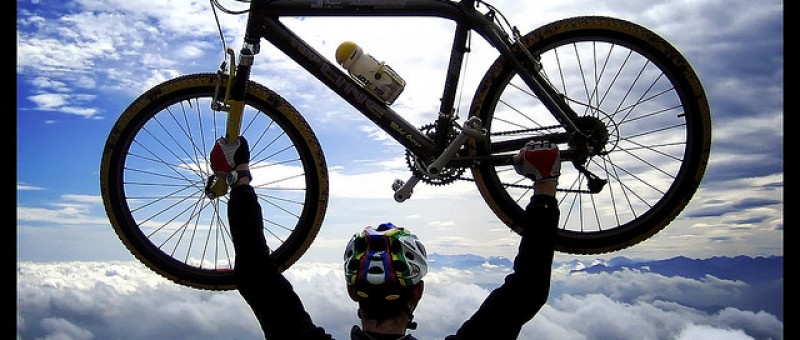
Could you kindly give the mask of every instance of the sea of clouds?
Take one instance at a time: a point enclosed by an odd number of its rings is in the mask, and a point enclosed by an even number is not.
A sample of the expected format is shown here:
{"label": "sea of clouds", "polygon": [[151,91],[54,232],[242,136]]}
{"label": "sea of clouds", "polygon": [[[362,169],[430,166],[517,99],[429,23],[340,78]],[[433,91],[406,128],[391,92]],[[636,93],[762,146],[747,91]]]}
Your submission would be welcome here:
{"label": "sea of clouds", "polygon": [[[164,279],[137,262],[71,262],[49,263],[18,262],[18,271],[17,339],[263,339],[260,328],[249,307],[235,291],[205,291],[181,286]],[[776,315],[760,310],[749,310],[731,307],[732,298],[747,293],[748,283],[737,280],[726,280],[708,276],[698,279],[662,275],[637,269],[592,274],[575,270],[575,264],[555,263],[552,278],[552,290],[547,304],[523,329],[519,339],[599,340],[620,339],[726,339],[783,339],[783,322]],[[493,287],[498,286],[509,271],[507,266],[486,264],[482,266],[463,269],[445,267],[433,268],[427,277],[425,295],[415,315],[420,327],[412,333],[420,339],[441,339],[455,331],[477,308]],[[316,323],[338,339],[346,339],[353,324],[357,323],[356,307],[346,295],[339,265],[299,262],[285,272]]]}

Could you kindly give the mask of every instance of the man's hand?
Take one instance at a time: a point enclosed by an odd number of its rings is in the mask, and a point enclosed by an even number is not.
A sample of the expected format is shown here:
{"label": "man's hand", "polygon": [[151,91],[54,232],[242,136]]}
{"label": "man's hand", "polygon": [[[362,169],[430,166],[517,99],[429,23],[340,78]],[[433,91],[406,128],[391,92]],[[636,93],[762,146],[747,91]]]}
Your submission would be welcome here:
{"label": "man's hand", "polygon": [[210,154],[211,168],[216,173],[222,173],[226,174],[232,171],[239,165],[244,164],[248,164],[250,160],[250,155],[249,146],[246,139],[242,136],[239,136],[234,143],[228,143],[227,138],[222,137],[217,140]]}
{"label": "man's hand", "polygon": [[557,145],[553,144],[548,141],[529,141],[514,158],[514,166],[517,173],[538,182],[551,181],[556,182],[560,174],[561,163],[560,152]]}

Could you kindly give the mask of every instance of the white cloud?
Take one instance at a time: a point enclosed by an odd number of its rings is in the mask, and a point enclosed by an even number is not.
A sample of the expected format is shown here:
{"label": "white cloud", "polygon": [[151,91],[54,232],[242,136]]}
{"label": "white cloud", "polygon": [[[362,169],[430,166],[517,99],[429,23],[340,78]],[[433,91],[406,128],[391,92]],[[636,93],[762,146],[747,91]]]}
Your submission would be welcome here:
{"label": "white cloud", "polygon": [[[121,336],[132,339],[172,338],[181,339],[204,338],[206,334],[218,338],[255,338],[260,331],[248,307],[236,292],[219,293],[194,290],[175,285],[151,272],[139,263],[123,262],[108,263],[86,262],[71,262],[56,264],[44,264],[22,263],[18,268],[18,318],[25,321],[18,325],[18,334],[25,338],[54,336],[67,331],[82,334],[92,334],[96,338],[117,338]],[[39,322],[46,319],[65,320],[61,322],[49,322],[46,327]]]}
{"label": "white cloud", "polygon": [[45,190],[44,188],[37,186],[30,185],[23,183],[17,183],[17,191],[24,190]]}
{"label": "white cloud", "polygon": [[[216,292],[197,290],[179,286],[153,273],[137,262],[86,262],[40,263],[20,262],[18,266],[18,294],[17,334],[22,338],[42,338],[66,335],[79,338],[115,338],[123,335],[129,339],[169,338],[174,339],[210,339],[259,338],[261,331],[250,309],[236,291]],[[553,290],[563,292],[551,297],[546,306],[523,329],[520,339],[697,339],[701,336],[730,339],[782,339],[783,323],[770,314],[726,308],[716,313],[705,312],[673,300],[677,295],[656,300],[642,299],[628,303],[626,296],[645,295],[670,288],[685,292],[695,290],[696,299],[704,299],[704,292],[714,297],[719,289],[727,289],[729,294],[735,294],[737,282],[725,285],[709,280],[686,280],[682,282],[646,273],[631,272],[617,278],[600,275],[565,275],[554,272]],[[502,282],[502,270],[486,275],[455,269],[432,271],[426,278],[426,292],[415,315],[420,327],[412,333],[422,339],[440,339],[456,330],[476,309],[491,289]],[[355,305],[347,296],[338,264],[299,263],[286,271],[286,275],[297,291],[315,322],[340,339],[348,338],[349,327],[356,322]],[[641,283],[630,285],[629,280]]]}
{"label": "white cloud", "polygon": [[51,207],[34,207],[22,205],[17,205],[17,221],[29,222],[48,223],[56,225],[84,224],[105,225],[109,223],[107,217],[97,216],[95,213],[102,204],[101,196],[68,194],[62,196],[61,200],[50,203]]}
{"label": "white cloud", "polygon": [[94,339],[94,335],[91,331],[83,329],[64,319],[60,318],[45,318],[40,321],[41,329],[48,334],[48,339],[74,339],[78,340],[83,339],[89,340]]}
{"label": "white cloud", "polygon": [[63,106],[67,101],[68,95],[58,94],[40,94],[32,96],[28,99],[37,104],[39,109],[47,110],[51,110],[55,107]]}
{"label": "white cloud", "polygon": [[740,295],[747,287],[746,283],[718,279],[712,276],[697,280],[680,277],[671,278],[656,274],[648,274],[635,271],[625,270],[616,272],[587,275],[571,275],[555,279],[567,291],[574,294],[581,294],[600,293],[612,299],[630,302],[651,302],[659,300],[675,301],[682,304],[700,306],[701,301],[704,306],[724,305],[730,302],[731,295]]}
{"label": "white cloud", "polygon": [[704,325],[688,325],[676,338],[676,340],[738,340],[755,339],[747,335],[743,331],[739,330],[720,329]]}
{"label": "white cloud", "polygon": [[17,206],[17,220],[29,222],[47,222],[57,224],[82,224],[87,223],[101,225],[108,224],[107,218],[88,216],[83,206],[77,205],[62,206],[57,209],[48,209],[27,207]]}
{"label": "white cloud", "polygon": [[51,88],[59,92],[67,92],[70,90],[65,83],[61,81],[53,80],[50,78],[44,76],[35,77],[31,82],[35,87],[42,89],[49,89]]}
{"label": "white cloud", "polygon": [[28,99],[36,105],[35,110],[48,111],[58,111],[87,118],[94,118],[98,111],[96,108],[84,107],[76,107],[77,102],[87,102],[95,97],[91,95],[61,94],[51,93],[43,93],[27,97]]}

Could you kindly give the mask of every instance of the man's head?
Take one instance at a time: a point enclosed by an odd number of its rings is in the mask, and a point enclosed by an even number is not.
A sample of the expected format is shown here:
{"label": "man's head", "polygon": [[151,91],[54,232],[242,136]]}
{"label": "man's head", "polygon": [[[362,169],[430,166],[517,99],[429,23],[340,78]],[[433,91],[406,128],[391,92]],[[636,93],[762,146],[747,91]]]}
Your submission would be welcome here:
{"label": "man's head", "polygon": [[359,314],[361,318],[380,321],[394,318],[406,314],[411,319],[411,314],[422,294],[424,284],[422,280],[427,271],[427,253],[422,243],[412,234],[402,227],[397,227],[390,223],[384,223],[375,228],[369,226],[352,237],[344,252],[344,271],[350,297],[359,303]]}

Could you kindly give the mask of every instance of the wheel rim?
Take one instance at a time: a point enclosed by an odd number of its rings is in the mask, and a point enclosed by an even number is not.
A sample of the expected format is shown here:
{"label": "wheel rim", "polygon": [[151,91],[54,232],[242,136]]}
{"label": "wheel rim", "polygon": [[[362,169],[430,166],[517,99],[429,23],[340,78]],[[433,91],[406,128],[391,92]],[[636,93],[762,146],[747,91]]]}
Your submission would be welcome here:
{"label": "wheel rim", "polygon": [[[581,36],[579,32],[571,40],[569,36],[558,37],[558,45],[538,44],[544,68],[542,72],[558,91],[566,95],[569,105],[579,114],[601,121],[608,127],[609,139],[603,154],[598,154],[590,158],[586,168],[609,182],[599,194],[578,193],[586,189],[586,180],[568,163],[563,163],[558,196],[561,212],[559,236],[560,240],[559,250],[582,253],[593,253],[620,249],[647,238],[662,228],[685,204],[688,198],[675,198],[680,195],[691,196],[696,186],[689,177],[689,169],[700,167],[692,130],[697,109],[687,105],[688,85],[672,81],[668,75],[677,71],[654,63],[647,57],[649,53],[623,41],[595,36]],[[541,129],[528,132],[531,137],[564,132],[558,124],[524,86],[521,80],[513,74],[501,75],[495,88],[497,95],[481,112],[489,123],[493,142],[520,137],[525,129]],[[481,189],[485,196],[504,197],[494,206],[517,204],[516,215],[506,216],[507,222],[519,219],[532,191],[530,181],[519,176],[511,166],[483,166],[477,167],[476,177],[493,184]],[[635,85],[616,89],[611,85],[628,79]],[[571,74],[563,73],[565,69],[579,70]]]}
{"label": "wheel rim", "polygon": [[[210,110],[210,94],[213,88],[208,87],[199,95],[197,87],[182,96],[178,93],[169,106],[152,110],[135,118],[141,122],[130,122],[128,128],[138,132],[129,140],[120,140],[115,147],[123,174],[117,185],[120,209],[116,214],[124,227],[115,227],[127,240],[126,245],[146,264],[161,274],[177,282],[201,288],[232,289],[235,254],[226,215],[228,195],[213,199],[205,196],[205,182],[211,173],[208,155],[217,137],[224,133],[225,115]],[[283,129],[282,115],[269,116],[248,104],[245,109],[242,133],[250,141],[252,182],[263,210],[264,234],[277,262],[287,267],[303,253],[316,233],[317,210],[322,203],[318,201],[326,187],[318,182],[319,175],[309,150],[295,147],[304,143],[296,131]]]}

